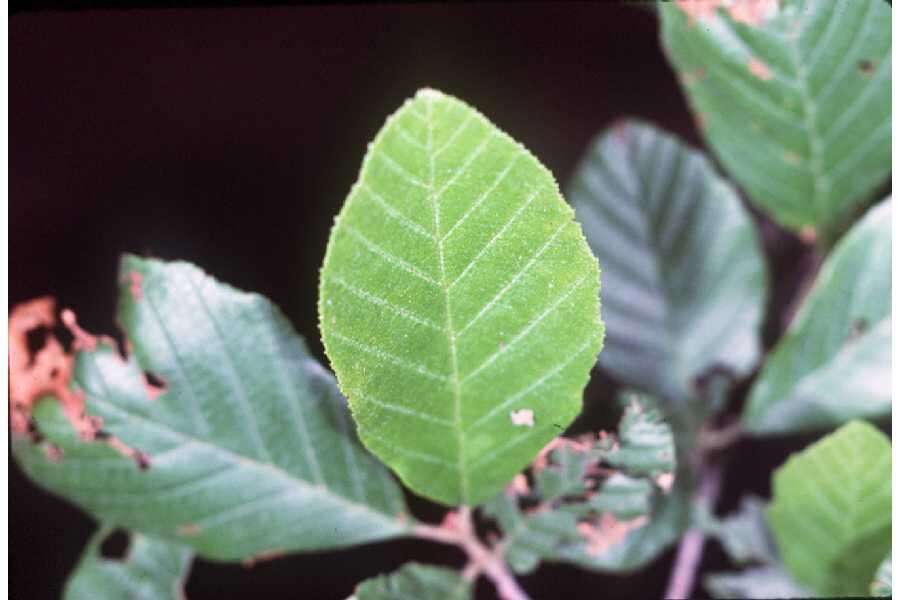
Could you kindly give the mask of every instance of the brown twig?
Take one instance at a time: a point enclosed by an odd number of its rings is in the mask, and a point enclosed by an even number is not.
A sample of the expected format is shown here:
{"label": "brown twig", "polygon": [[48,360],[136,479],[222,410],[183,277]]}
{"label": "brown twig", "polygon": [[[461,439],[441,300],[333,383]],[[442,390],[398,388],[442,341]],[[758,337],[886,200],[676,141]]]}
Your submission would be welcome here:
{"label": "brown twig", "polygon": [[[668,599],[685,599],[690,598],[699,564],[702,557],[705,535],[698,527],[693,527],[683,536],[679,545],[674,565],[664,597]],[[708,503],[710,507],[714,507],[719,495],[722,476],[722,467],[720,463],[714,463],[704,462],[700,467],[701,479],[697,500]]]}
{"label": "brown twig", "polygon": [[491,548],[484,545],[478,537],[472,522],[470,507],[463,506],[456,511],[449,512],[440,526],[422,524],[415,527],[413,531],[417,537],[460,547],[466,554],[469,560],[462,574],[468,580],[475,580],[482,573],[491,580],[496,587],[499,597],[503,600],[530,600],[509,571],[503,558],[503,547],[501,543]]}

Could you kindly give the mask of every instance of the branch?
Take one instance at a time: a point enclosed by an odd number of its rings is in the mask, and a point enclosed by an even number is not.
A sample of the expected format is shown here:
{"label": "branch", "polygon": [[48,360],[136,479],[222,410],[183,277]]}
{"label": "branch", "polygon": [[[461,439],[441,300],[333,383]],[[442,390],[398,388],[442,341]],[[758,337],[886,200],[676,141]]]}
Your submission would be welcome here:
{"label": "branch", "polygon": [[417,537],[460,547],[466,554],[469,560],[462,574],[467,580],[473,580],[482,573],[492,581],[496,588],[499,596],[503,600],[529,600],[528,596],[520,586],[508,569],[503,558],[502,544],[489,549],[478,537],[472,522],[470,507],[462,506],[456,511],[449,512],[440,526],[422,524],[414,527],[413,532]]}
{"label": "branch", "polygon": [[[694,580],[702,557],[705,535],[701,529],[695,526],[690,529],[683,537],[679,545],[672,573],[664,597],[668,599],[689,599],[694,586]],[[720,463],[704,463],[701,467],[701,481],[697,499],[713,507],[718,499],[721,485],[722,467]]]}

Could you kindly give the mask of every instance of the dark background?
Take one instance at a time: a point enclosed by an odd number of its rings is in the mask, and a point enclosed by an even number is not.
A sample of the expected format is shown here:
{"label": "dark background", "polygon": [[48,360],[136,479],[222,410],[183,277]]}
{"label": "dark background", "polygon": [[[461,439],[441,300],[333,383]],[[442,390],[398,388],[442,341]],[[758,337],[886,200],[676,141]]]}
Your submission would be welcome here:
{"label": "dark background", "polygon": [[[49,293],[77,312],[85,328],[113,334],[117,259],[123,250],[194,262],[222,281],[267,295],[284,310],[321,359],[315,308],[318,273],[330,225],[357,174],[367,144],[391,112],[419,88],[427,85],[463,98],[528,147],[566,184],[588,140],[619,116],[643,117],[699,145],[692,118],[658,43],[657,20],[648,8],[633,2],[588,4],[332,5],[293,7],[19,12],[9,23],[9,287],[11,304]],[[397,541],[337,552],[293,556],[249,568],[196,562],[187,589],[189,598],[346,598],[356,582],[413,560],[460,566],[464,557],[453,549],[421,541]],[[10,598],[56,599],[94,524],[80,511],[36,488],[10,463]],[[668,552],[636,576],[609,576],[548,564],[521,581],[536,598],[661,598],[675,551]],[[794,439],[769,443],[743,442],[734,451],[720,510],[733,509],[741,492],[768,494],[768,475],[787,455],[810,440]],[[792,237],[760,219],[775,286],[766,338],[770,345],[780,327],[780,316],[809,262],[809,252]],[[610,383],[597,373],[588,389],[582,428],[612,425]],[[729,567],[717,545],[708,543],[704,571]],[[418,500],[413,508],[427,518],[437,518],[440,509]],[[478,597],[491,598],[494,592],[482,581]]]}

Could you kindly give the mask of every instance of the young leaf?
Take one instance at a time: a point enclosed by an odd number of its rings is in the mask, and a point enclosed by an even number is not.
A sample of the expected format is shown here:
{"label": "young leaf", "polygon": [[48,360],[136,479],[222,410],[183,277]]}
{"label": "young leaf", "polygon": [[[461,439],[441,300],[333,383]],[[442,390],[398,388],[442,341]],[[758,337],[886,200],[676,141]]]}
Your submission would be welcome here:
{"label": "young leaf", "polygon": [[808,0],[757,1],[736,0],[716,10],[713,2],[707,10],[700,10],[701,2],[666,3],[660,7],[663,43],[697,119],[699,127],[720,160],[755,201],[788,227],[828,226],[848,215],[890,173],[891,131],[891,6],[882,0],[827,2]]}
{"label": "young leaf", "polygon": [[[401,492],[386,470],[355,441],[352,422],[332,377],[312,359],[285,317],[267,299],[222,285],[192,265],[124,257],[121,267],[121,290],[118,317],[128,337],[129,357],[124,361],[109,343],[92,341],[95,348],[77,352],[74,388],[85,395],[86,411],[103,419],[103,430],[148,456],[149,467],[143,470],[105,444],[79,441],[56,402],[42,402],[33,416],[47,441],[39,446],[21,438],[14,440],[13,450],[22,467],[37,483],[71,500],[106,522],[188,544],[203,556],[224,561],[291,551],[336,548],[402,535],[409,529]],[[144,371],[161,378],[165,387],[148,389]],[[62,451],[62,460],[50,461],[44,454],[50,443]]]}
{"label": "young leaf", "polygon": [[[646,564],[676,539],[686,527],[688,518],[688,500],[684,486],[669,490],[674,467],[674,446],[668,426],[660,422],[657,413],[633,403],[620,425],[618,442],[605,433],[592,448],[587,441],[557,440],[552,451],[541,453],[533,467],[535,489],[522,497],[529,507],[523,511],[516,495],[523,492],[514,486],[484,505],[484,511],[495,519],[505,535],[503,543],[505,558],[515,572],[526,573],[533,571],[541,560],[573,563],[589,569],[619,572],[632,571]],[[598,467],[597,461],[602,460],[609,466],[611,456],[630,457],[629,465],[638,467],[639,476],[630,476]],[[656,439],[668,439],[668,444],[647,444],[643,434],[650,430],[657,431]],[[660,435],[659,426],[667,430],[668,435]],[[658,462],[660,453],[667,457],[663,463]],[[600,474],[608,475],[603,481],[597,480]]]}
{"label": "young leaf", "polygon": [[600,257],[604,272],[604,314],[607,330],[604,350],[598,364],[628,384],[672,402],[693,397],[693,379],[717,364],[741,376],[751,371],[759,354],[758,331],[763,314],[766,284],[765,270],[753,227],[734,190],[718,176],[704,156],[657,129],[637,121],[626,121],[599,136],[578,168],[569,196],[594,252]]}
{"label": "young leaf", "polygon": [[822,595],[863,595],[868,593],[873,574],[891,546],[891,446],[887,437],[868,423],[855,420],[791,458],[775,474],[773,480],[773,499],[768,512],[768,518],[781,555],[787,568],[797,580]]}
{"label": "young leaf", "polygon": [[321,275],[319,309],[323,342],[343,392],[347,395],[363,442],[416,492],[446,504],[476,504],[497,492],[553,437],[571,422],[581,408],[581,393],[602,343],[603,327],[599,317],[597,265],[568,206],[562,200],[552,175],[526,150],[468,105],[434,90],[422,90],[391,116],[370,146],[360,174],[332,230]]}
{"label": "young leaf", "polygon": [[738,512],[723,519],[709,518],[708,522],[702,525],[705,533],[718,539],[731,560],[737,564],[760,563],[776,563],[780,560],[765,517],[766,503],[760,498],[753,496],[746,496],[742,499]]}
{"label": "young leaf", "polygon": [[874,580],[870,587],[871,596],[883,596],[892,597],[892,577],[891,552],[889,551],[887,555],[878,568],[876,572]]}
{"label": "young leaf", "polygon": [[788,573],[780,565],[768,565],[735,572],[727,572],[708,574],[704,579],[704,585],[709,594],[714,598],[723,599],[750,599],[769,600],[775,598],[810,598],[816,596],[813,592],[794,581]]}
{"label": "young leaf", "polygon": [[365,581],[358,585],[355,593],[350,600],[466,600],[472,597],[473,586],[471,582],[462,578],[459,572],[448,568],[424,565],[416,563],[408,563],[392,574],[379,576]]}
{"label": "young leaf", "polygon": [[787,333],[769,357],[750,394],[742,417],[746,428],[759,434],[792,432],[834,426],[853,418],[876,418],[891,415],[891,223],[892,203],[890,197],[871,210],[839,243],[820,271],[817,280]]}
{"label": "young leaf", "polygon": [[123,598],[139,598],[147,600],[180,600],[184,598],[184,587],[192,558],[192,552],[188,547],[139,534],[131,533],[128,551],[124,559],[107,559],[101,556],[100,549],[103,540],[110,532],[110,528],[104,528],[97,532],[88,544],[81,559],[66,585],[63,596],[65,600],[119,600]]}

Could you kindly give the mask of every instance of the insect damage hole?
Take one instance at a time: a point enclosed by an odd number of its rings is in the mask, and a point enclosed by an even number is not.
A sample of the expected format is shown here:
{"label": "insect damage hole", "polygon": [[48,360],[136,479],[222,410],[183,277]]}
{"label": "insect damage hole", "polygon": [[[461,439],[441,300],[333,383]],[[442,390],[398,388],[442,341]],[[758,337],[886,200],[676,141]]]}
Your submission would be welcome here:
{"label": "insect damage hole", "polygon": [[105,537],[100,546],[100,555],[104,558],[111,560],[118,560],[122,561],[127,559],[130,542],[130,536],[124,529],[116,529]]}
{"label": "insect damage hole", "polygon": [[510,420],[514,426],[519,426],[534,427],[534,410],[526,408],[510,412]]}

